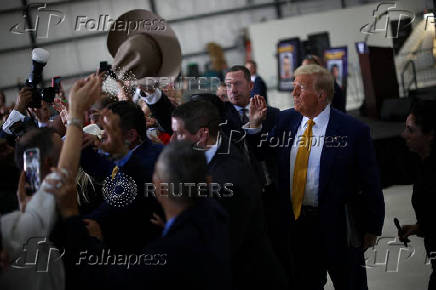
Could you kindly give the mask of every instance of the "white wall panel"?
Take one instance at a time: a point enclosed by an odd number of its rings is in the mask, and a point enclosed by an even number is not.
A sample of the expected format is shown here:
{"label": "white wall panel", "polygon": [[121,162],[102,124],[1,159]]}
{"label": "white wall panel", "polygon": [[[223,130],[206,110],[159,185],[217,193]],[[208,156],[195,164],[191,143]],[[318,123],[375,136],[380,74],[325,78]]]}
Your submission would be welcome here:
{"label": "white wall panel", "polygon": [[26,50],[22,50],[11,52],[7,54],[0,54],[0,65],[2,69],[2,73],[0,73],[0,87],[8,85],[13,85],[17,83],[17,81],[24,82],[31,70],[32,65],[31,54],[31,48]]}
{"label": "white wall panel", "polygon": [[[330,35],[330,42],[332,47],[348,45],[348,66],[349,72],[347,98],[347,108],[352,109],[357,108],[363,100],[363,95],[358,57],[354,45],[355,42],[363,40],[365,36],[359,30],[363,25],[371,20],[372,11],[376,8],[377,3],[372,3],[367,5],[344,9],[331,10],[321,13],[316,13],[282,19],[254,25],[250,26],[250,37],[252,41],[252,46],[254,59],[257,61],[259,74],[264,78],[269,88],[272,88],[269,99],[276,105],[282,109],[288,108],[291,104],[288,92],[279,92],[275,90],[277,85],[277,60],[275,56],[277,42],[281,39],[293,37],[300,37],[301,40],[307,39],[308,34],[323,31],[328,31]],[[398,5],[399,9],[404,9],[411,10],[416,12],[424,8],[424,0],[410,1],[400,0]],[[385,38],[383,34],[374,34],[369,39],[368,44],[377,46],[388,47],[392,47],[392,39]],[[320,6],[321,11],[324,6]]]}
{"label": "white wall panel", "polygon": [[[50,53],[50,57],[47,64],[44,69],[44,78],[50,78],[54,76],[59,76],[72,75],[76,73],[81,71],[79,65],[79,60],[76,47],[76,44],[71,42],[72,43],[64,43],[50,46],[46,48]],[[80,53],[85,53],[84,51]]]}
{"label": "white wall panel", "polygon": [[2,0],[1,3],[0,11],[9,9],[18,8],[22,6],[21,1],[17,0]]}
{"label": "white wall panel", "polygon": [[82,40],[75,43],[76,54],[78,61],[79,71],[91,71],[97,69],[100,61],[106,61],[110,64],[112,64],[113,60],[108,51],[106,45],[106,38],[107,37],[103,36],[90,39]]}
{"label": "white wall panel", "polygon": [[200,0],[186,0],[182,1],[178,0],[168,0],[164,1],[156,1],[156,8],[161,16],[167,19],[174,19],[199,14],[215,12],[222,10],[243,7],[246,5],[246,0],[212,0],[208,1]]}

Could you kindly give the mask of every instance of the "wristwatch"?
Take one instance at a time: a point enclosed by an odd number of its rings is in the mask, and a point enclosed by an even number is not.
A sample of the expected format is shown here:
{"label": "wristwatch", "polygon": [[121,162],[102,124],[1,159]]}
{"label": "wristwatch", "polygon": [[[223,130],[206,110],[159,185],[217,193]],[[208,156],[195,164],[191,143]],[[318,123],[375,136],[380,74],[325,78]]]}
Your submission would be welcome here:
{"label": "wristwatch", "polygon": [[83,121],[78,118],[69,118],[66,125],[67,127],[73,125],[71,126],[75,126],[81,130],[82,130],[83,126]]}

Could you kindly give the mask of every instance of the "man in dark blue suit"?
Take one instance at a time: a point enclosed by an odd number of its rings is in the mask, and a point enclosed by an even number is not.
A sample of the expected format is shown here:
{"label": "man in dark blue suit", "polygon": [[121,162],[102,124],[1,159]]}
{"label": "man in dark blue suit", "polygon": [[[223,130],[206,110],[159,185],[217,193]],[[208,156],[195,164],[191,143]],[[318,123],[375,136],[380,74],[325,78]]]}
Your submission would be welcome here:
{"label": "man in dark blue suit", "polygon": [[[74,180],[63,179],[59,190],[54,191],[63,222],[63,226],[57,234],[59,246],[65,248],[66,252],[64,262],[74,275],[67,285],[67,289],[134,289],[138,288],[157,289],[231,289],[231,277],[229,235],[227,226],[228,218],[224,210],[212,199],[208,198],[206,158],[202,151],[194,150],[191,142],[180,142],[176,141],[165,147],[157,162],[153,175],[153,183],[147,183],[147,195],[154,195],[162,206],[166,219],[162,235],[152,242],[142,245],[140,252],[128,252],[124,254],[114,254],[107,246],[105,236],[102,244],[98,223],[91,231],[77,214],[77,203],[67,195],[75,196]],[[142,226],[136,221],[138,234],[149,229]],[[100,263],[94,263],[97,256]]]}
{"label": "man in dark blue suit", "polygon": [[251,77],[251,82],[253,83],[253,87],[250,93],[250,97],[252,98],[256,95],[260,95],[264,97],[266,102],[268,101],[267,98],[267,88],[266,84],[262,78],[258,75],[257,74],[257,65],[255,61],[251,60],[250,60],[245,63],[245,67],[250,71]]}
{"label": "man in dark blue suit", "polygon": [[374,151],[368,126],[330,106],[333,95],[333,79],[328,71],[317,65],[306,65],[296,69],[293,95],[295,108],[281,112],[274,128],[267,134],[259,134],[261,123],[267,112],[265,100],[258,96],[251,100],[250,109],[250,123],[247,129],[247,140],[256,146],[260,155],[268,151],[276,156],[279,169],[278,182],[280,191],[288,195],[288,210],[294,214],[294,219],[288,222],[293,224],[293,247],[299,289],[323,289],[327,279],[328,272],[336,289],[367,289],[363,252],[375,244],[376,236],[381,234],[384,218],[384,199],[381,189]]}
{"label": "man in dark blue suit", "polygon": [[[153,196],[144,196],[144,184],[151,181],[155,163],[162,149],[162,145],[154,144],[146,137],[146,119],[141,109],[131,102],[122,101],[111,104],[106,111],[102,113],[102,124],[105,131],[104,138],[99,147],[107,154],[100,154],[90,146],[86,147],[82,152],[81,159],[81,167],[97,181],[102,183],[102,193],[104,201],[86,217],[97,221],[102,228],[106,243],[112,250],[123,251],[137,251],[160,234],[160,229],[150,222],[153,212],[161,212],[160,207]],[[138,227],[146,230],[138,231]]]}

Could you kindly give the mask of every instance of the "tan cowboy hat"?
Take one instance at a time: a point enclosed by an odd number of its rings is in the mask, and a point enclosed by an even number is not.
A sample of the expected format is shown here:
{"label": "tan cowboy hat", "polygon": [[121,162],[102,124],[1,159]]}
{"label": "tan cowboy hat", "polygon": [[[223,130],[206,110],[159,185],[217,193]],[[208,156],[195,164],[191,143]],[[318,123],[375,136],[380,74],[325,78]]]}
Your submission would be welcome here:
{"label": "tan cowboy hat", "polygon": [[110,53],[114,58],[114,68],[117,68],[123,72],[129,71],[133,73],[137,79],[148,77],[175,77],[180,73],[181,67],[181,50],[180,45],[175,33],[165,20],[149,11],[141,9],[135,9],[122,14],[111,26],[107,39],[107,46]]}

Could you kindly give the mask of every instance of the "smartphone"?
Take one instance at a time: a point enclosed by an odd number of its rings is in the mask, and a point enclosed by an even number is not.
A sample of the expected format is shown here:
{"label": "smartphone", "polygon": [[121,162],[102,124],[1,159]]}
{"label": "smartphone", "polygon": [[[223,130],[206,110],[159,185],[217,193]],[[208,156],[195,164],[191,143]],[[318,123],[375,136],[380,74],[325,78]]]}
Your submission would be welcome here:
{"label": "smartphone", "polygon": [[107,75],[114,79],[117,79],[117,77],[115,73],[112,69],[112,66],[107,63],[109,62],[105,61],[100,61],[99,72],[106,72]]}
{"label": "smartphone", "polygon": [[54,89],[56,94],[59,94],[60,92],[60,87],[61,77],[59,76],[57,76],[52,78],[52,86]]}
{"label": "smartphone", "polygon": [[100,61],[99,71],[102,72],[106,72],[110,70],[111,68],[111,67],[108,63],[107,61]]}
{"label": "smartphone", "polygon": [[39,188],[41,183],[41,169],[40,152],[38,148],[31,148],[26,150],[23,154],[24,164],[24,168],[26,179],[26,184],[28,185],[26,188],[26,194],[29,196],[33,195]]}

